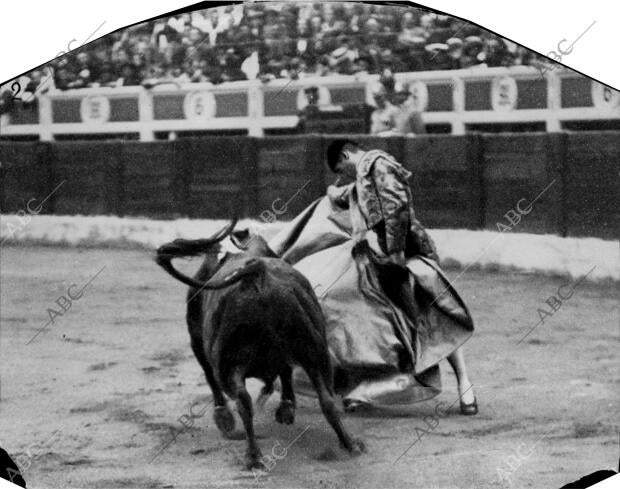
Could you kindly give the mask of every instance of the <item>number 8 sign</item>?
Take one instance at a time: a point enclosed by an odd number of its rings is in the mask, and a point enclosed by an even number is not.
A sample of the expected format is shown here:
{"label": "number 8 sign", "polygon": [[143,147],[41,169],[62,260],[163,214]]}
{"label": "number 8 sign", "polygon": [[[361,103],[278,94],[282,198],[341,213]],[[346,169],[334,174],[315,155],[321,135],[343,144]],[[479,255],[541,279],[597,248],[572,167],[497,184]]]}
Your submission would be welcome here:
{"label": "number 8 sign", "polygon": [[516,82],[513,78],[506,76],[498,77],[493,80],[491,88],[491,102],[494,111],[512,111],[516,106],[518,91]]}

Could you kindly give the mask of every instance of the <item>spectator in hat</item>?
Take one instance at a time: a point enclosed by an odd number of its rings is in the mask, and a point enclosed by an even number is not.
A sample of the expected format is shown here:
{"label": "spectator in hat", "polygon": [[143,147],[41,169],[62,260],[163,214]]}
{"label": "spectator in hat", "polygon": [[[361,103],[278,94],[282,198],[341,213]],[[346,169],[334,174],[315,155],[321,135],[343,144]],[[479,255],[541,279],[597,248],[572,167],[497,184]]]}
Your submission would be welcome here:
{"label": "spectator in hat", "polygon": [[361,55],[352,66],[352,73],[356,75],[366,75],[371,72],[372,60],[369,56]]}
{"label": "spectator in hat", "polygon": [[371,92],[376,108],[371,115],[371,122],[370,133],[374,135],[387,136],[393,134],[395,128],[398,109],[387,100],[387,92],[382,83],[376,83],[371,88]]}
{"label": "spectator in hat", "polygon": [[411,136],[417,134],[422,134],[426,133],[425,127],[421,115],[412,104],[411,95],[408,86],[400,82],[395,85],[395,103],[397,110],[395,117],[395,125],[392,132],[395,134]]}
{"label": "spectator in hat", "polygon": [[428,69],[433,70],[445,70],[450,69],[451,62],[448,54],[448,45],[444,43],[433,43],[428,45],[427,45],[425,49],[427,53],[428,59]]}
{"label": "spectator in hat", "polygon": [[485,56],[484,60],[489,67],[506,66],[514,65],[514,61],[511,56],[505,43],[499,38],[492,38],[487,40],[485,48]]}
{"label": "spectator in hat", "polygon": [[350,39],[345,36],[339,37],[339,47],[332,52],[330,58],[330,64],[338,74],[351,74],[354,61],[358,58],[357,54],[351,47]]}
{"label": "spectator in hat", "polygon": [[402,29],[398,37],[398,42],[408,47],[409,47],[420,42],[425,43],[425,31],[417,22],[412,12],[405,12],[403,19],[403,24]]}
{"label": "spectator in hat", "polygon": [[463,68],[467,68],[476,66],[480,66],[484,64],[484,57],[483,50],[484,44],[482,40],[479,36],[472,35],[465,38],[463,50],[462,61]]}
{"label": "spectator in hat", "polygon": [[460,38],[452,37],[447,40],[446,44],[448,48],[447,52],[449,67],[448,69],[459,69],[463,68],[462,62],[461,58],[463,53],[463,42]]}
{"label": "spectator in hat", "polygon": [[314,76],[327,76],[333,74],[330,64],[330,60],[328,56],[324,56],[318,59],[315,69]]}

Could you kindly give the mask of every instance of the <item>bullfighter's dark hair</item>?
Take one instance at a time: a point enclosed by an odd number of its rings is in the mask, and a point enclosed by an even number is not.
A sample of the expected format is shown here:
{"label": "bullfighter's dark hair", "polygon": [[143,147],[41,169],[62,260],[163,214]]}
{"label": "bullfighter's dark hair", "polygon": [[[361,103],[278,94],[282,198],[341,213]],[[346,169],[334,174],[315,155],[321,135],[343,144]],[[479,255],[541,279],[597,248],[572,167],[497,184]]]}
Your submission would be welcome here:
{"label": "bullfighter's dark hair", "polygon": [[330,169],[335,173],[335,168],[339,161],[343,148],[347,145],[351,145],[359,149],[360,145],[356,142],[349,139],[340,139],[334,141],[330,143],[327,149],[327,162]]}

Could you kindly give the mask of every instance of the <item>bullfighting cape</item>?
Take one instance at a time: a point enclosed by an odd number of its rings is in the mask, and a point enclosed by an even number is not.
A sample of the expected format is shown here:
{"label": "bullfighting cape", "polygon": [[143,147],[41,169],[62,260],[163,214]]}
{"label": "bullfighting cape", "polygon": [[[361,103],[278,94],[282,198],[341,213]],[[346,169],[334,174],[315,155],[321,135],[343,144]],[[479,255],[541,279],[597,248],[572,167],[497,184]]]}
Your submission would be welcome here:
{"label": "bullfighting cape", "polygon": [[413,291],[410,298],[417,313],[415,319],[410,318],[386,294],[380,284],[378,266],[372,248],[356,246],[353,240],[350,211],[334,207],[329,198],[323,197],[310,205],[271,240],[269,245],[279,256],[296,267],[310,281],[320,302],[327,321],[327,339],[334,366],[336,391],[345,397],[375,404],[408,404],[431,398],[442,390],[438,363],[466,341],[473,332],[473,321],[467,308],[435,261],[419,256],[407,258],[407,266]]}

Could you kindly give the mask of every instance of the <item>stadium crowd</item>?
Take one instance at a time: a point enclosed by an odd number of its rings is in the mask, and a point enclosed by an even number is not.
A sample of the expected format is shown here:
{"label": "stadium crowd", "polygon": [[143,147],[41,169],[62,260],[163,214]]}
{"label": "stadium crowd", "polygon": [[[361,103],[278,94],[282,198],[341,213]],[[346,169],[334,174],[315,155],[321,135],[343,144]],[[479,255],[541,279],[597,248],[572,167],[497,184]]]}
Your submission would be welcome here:
{"label": "stadium crowd", "polygon": [[[353,3],[249,3],[208,9],[140,24],[108,35],[49,63],[53,69],[53,86],[60,90],[101,85],[133,85],[164,80],[182,82],[220,82],[259,78],[266,81],[276,78],[300,78],[317,75],[420,71],[454,69],[478,66],[507,66],[531,63],[535,54],[469,23],[411,8]],[[36,90],[48,78],[44,72],[36,71],[31,74],[31,90]]]}

